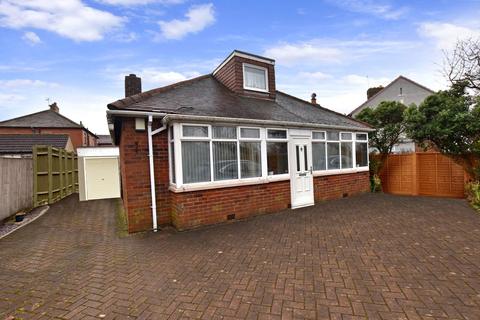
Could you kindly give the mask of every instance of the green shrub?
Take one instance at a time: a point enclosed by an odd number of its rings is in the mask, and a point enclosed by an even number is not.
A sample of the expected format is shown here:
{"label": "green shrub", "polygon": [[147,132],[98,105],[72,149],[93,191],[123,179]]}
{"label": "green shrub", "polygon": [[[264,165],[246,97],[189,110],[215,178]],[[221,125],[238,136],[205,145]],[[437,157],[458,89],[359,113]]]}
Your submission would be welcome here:
{"label": "green shrub", "polygon": [[374,174],[370,176],[370,180],[371,192],[382,192],[382,185],[380,177],[376,174]]}
{"label": "green shrub", "polygon": [[474,208],[480,211],[480,181],[473,181],[475,182],[470,182],[466,184],[466,189],[465,187],[466,192],[467,200],[471,203]]}

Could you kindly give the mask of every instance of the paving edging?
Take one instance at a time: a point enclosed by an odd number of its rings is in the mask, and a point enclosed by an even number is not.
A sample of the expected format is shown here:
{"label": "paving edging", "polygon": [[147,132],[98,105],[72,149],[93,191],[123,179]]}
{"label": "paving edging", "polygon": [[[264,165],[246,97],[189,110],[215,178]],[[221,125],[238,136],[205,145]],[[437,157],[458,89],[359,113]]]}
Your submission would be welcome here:
{"label": "paving edging", "polygon": [[20,224],[16,224],[14,228],[11,230],[2,235],[0,235],[0,239],[1,239],[16,231],[25,226],[31,223],[42,216],[47,212],[50,207],[48,206],[44,206],[43,208],[39,208],[40,212],[34,217]]}

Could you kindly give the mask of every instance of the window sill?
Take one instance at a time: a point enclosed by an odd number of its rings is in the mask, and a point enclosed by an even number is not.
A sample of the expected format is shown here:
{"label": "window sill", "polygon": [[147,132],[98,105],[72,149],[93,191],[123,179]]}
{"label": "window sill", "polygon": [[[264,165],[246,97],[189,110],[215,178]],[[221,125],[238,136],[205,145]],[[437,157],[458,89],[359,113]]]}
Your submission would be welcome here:
{"label": "window sill", "polygon": [[257,92],[264,93],[269,93],[269,91],[264,89],[260,89],[247,87],[244,86],[243,88],[244,90]]}
{"label": "window sill", "polygon": [[330,170],[314,171],[313,175],[315,176],[313,177],[321,176],[338,175],[342,174],[346,174],[362,172],[367,172],[369,171],[369,167],[358,167],[360,168],[340,169]]}

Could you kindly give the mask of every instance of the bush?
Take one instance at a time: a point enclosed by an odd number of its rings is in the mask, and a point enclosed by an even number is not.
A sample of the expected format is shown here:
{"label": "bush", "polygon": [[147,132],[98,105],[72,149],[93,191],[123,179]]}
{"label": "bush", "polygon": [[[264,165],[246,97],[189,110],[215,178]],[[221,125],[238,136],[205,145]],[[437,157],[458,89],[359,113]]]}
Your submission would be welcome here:
{"label": "bush", "polygon": [[374,174],[370,176],[370,182],[371,192],[382,192],[382,185],[381,180],[379,176],[375,174]]}
{"label": "bush", "polygon": [[466,189],[465,187],[467,200],[471,203],[474,208],[480,211],[480,181],[475,181],[477,182],[470,182],[466,184]]}

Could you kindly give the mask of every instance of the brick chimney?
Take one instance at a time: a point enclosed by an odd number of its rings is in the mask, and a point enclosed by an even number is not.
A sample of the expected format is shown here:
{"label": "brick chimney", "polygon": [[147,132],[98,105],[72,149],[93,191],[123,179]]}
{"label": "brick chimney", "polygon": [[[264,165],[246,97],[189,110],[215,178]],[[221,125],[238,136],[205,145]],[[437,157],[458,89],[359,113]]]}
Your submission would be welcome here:
{"label": "brick chimney", "polygon": [[59,108],[56,102],[53,102],[53,103],[49,105],[51,111],[53,111],[57,113],[59,113]]}
{"label": "brick chimney", "polygon": [[127,76],[125,76],[125,97],[128,97],[142,92],[141,83],[141,78],[136,76],[135,74],[131,74]]}
{"label": "brick chimney", "polygon": [[315,105],[317,104],[316,95],[316,93],[312,93],[311,96],[311,103]]}

